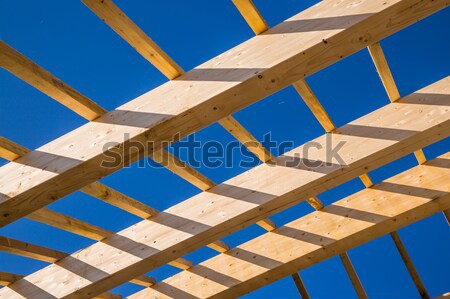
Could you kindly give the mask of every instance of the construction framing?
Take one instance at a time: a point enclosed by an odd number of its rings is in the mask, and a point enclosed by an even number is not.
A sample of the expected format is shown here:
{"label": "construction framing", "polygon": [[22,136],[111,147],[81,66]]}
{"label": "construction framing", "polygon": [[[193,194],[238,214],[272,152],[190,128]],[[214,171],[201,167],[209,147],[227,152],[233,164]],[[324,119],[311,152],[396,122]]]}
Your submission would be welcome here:
{"label": "construction framing", "polygon": [[[450,77],[444,78],[407,96],[400,96],[380,43],[382,39],[448,6],[449,0],[360,0],[324,0],[274,27],[270,28],[251,0],[232,0],[256,36],[190,71],[186,72],[110,0],[82,0],[91,10],[170,80],[166,83],[109,112],[47,71],[4,42],[0,41],[0,66],[85,118],[88,122],[75,130],[33,151],[0,135],[0,156],[10,162],[0,168],[0,223],[3,227],[23,217],[94,240],[94,244],[72,254],[0,236],[0,250],[47,262],[48,266],[24,277],[17,274],[0,272],[0,299],[31,298],[122,298],[110,290],[128,281],[146,288],[127,298],[235,298],[290,275],[302,298],[310,298],[298,271],[334,256],[339,256],[359,298],[368,298],[347,251],[381,236],[390,234],[421,297],[430,297],[396,230],[439,212],[448,217],[450,209],[450,153],[445,154],[428,161],[421,149],[450,136]],[[390,101],[385,106],[345,125],[337,128],[304,78],[364,48],[368,49]],[[279,156],[272,155],[232,114],[291,84],[324,129],[324,135],[312,140],[324,146],[310,155],[307,161],[302,158],[303,145]],[[222,183],[215,182],[164,149],[164,146],[217,122],[263,163]],[[162,212],[97,181],[147,155],[199,189],[200,193]],[[48,209],[47,205],[78,190],[141,218],[140,222],[119,232],[114,232]],[[367,172],[412,153],[419,165],[375,185]],[[321,193],[359,176],[366,189],[326,206],[317,198]],[[269,217],[303,201],[309,203],[316,211],[278,228]],[[255,223],[268,231],[263,235],[233,248],[219,239]],[[204,246],[217,250],[217,255],[197,265],[182,257]],[[104,168],[101,164],[106,154],[129,148],[132,154],[119,165]],[[179,268],[180,273],[160,282],[145,274],[166,264]],[[340,149],[342,161],[326,161],[325,142],[343,143]],[[140,148],[130,146],[136,140],[145,146]],[[117,145],[106,149],[105,143]]]}

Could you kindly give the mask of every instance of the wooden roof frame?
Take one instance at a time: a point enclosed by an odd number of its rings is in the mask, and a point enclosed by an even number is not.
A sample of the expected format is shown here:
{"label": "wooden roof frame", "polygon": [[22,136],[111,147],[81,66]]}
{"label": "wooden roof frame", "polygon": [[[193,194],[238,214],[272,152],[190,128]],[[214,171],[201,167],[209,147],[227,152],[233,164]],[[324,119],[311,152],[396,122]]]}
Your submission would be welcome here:
{"label": "wooden roof frame", "polygon": [[[450,121],[447,102],[450,97],[450,77],[445,78],[408,96],[401,98],[381,47],[380,40],[449,5],[448,1],[396,0],[389,2],[379,0],[363,1],[357,6],[347,5],[349,1],[325,0],[270,29],[251,0],[232,0],[257,36],[186,73],[110,0],[84,0],[82,1],[171,81],[110,112],[61,81],[0,40],[0,65],[91,122],[33,151],[0,136],[0,156],[12,162],[0,167],[0,177],[8,178],[0,184],[0,225],[4,226],[24,216],[99,241],[93,245],[71,255],[22,241],[0,237],[0,250],[43,260],[52,264],[26,277],[0,272],[0,298],[122,298],[107,291],[128,281],[148,287],[128,298],[228,298],[234,298],[290,274],[303,298],[309,297],[298,271],[331,256],[339,255],[360,299],[367,296],[346,251],[381,235],[390,234],[421,296],[425,299],[429,296],[396,230],[413,222],[441,211],[448,215],[450,207],[450,186],[444,182],[448,173],[450,157],[448,153],[428,162],[421,149],[450,135]],[[303,176],[297,179],[285,161],[301,151],[301,146],[276,158],[254,137],[231,114],[285,87],[291,83],[327,133],[313,141],[323,144],[329,139],[346,142],[344,163],[323,164],[315,169],[302,166],[293,168]],[[318,211],[302,218],[326,218],[335,209],[348,208],[347,214],[352,214],[356,207],[366,207],[364,219],[370,226],[358,224],[362,215],[354,215],[354,221],[345,225],[353,242],[342,242],[338,239],[319,245],[324,249],[331,246],[329,251],[318,250],[316,256],[306,255],[277,263],[267,268],[263,274],[236,279],[238,283],[218,282],[229,277],[219,271],[231,271],[240,261],[232,262],[228,268],[209,268],[215,275],[203,271],[205,264],[235,258],[237,253],[250,251],[260,239],[267,238],[264,250],[273,250],[277,235],[292,224],[278,228],[268,217],[301,201],[306,201]],[[338,129],[305,81],[306,77],[366,47],[369,51],[391,103]],[[184,137],[214,122],[221,125],[244,145],[254,144],[248,149],[264,163],[219,185],[162,148],[163,142],[173,142],[175,132]],[[159,211],[98,182],[99,179],[136,161],[143,153],[203,191],[199,194],[164,211]],[[50,203],[77,190],[86,193],[142,218],[141,222],[117,234],[44,208]],[[413,152],[420,165],[379,184],[373,183],[367,172]],[[366,189],[327,207],[317,198],[319,193],[359,176]],[[131,141],[153,141],[153,147],[141,149],[122,164],[108,169],[101,167],[100,162],[108,151],[129,146]],[[219,239],[255,222],[269,232],[234,249]],[[376,203],[381,197],[365,204],[364,199],[385,190],[391,183],[409,187],[413,191],[388,194],[396,202],[388,207]],[[181,257],[203,246],[208,246],[221,254],[197,266]],[[185,270],[161,283],[143,274],[166,263]],[[96,251],[118,263],[114,267],[90,257]],[[266,262],[256,254],[253,262],[238,257],[250,267],[258,267],[258,262]],[[420,176],[427,178],[411,186],[407,178]],[[403,115],[412,115],[400,127],[395,121]],[[354,153],[356,147],[363,142],[367,148],[365,153]],[[313,156],[316,161],[326,161],[323,150]],[[211,218],[218,210],[227,215],[223,220]],[[107,149],[100,147],[107,142],[117,142],[117,147]],[[202,216],[196,213],[198,207],[207,210]],[[183,279],[196,282],[182,286]],[[125,132],[131,137],[127,140],[120,139]],[[198,290],[195,283],[208,286]],[[270,184],[260,183],[263,176]],[[388,24],[395,17],[395,26]]]}

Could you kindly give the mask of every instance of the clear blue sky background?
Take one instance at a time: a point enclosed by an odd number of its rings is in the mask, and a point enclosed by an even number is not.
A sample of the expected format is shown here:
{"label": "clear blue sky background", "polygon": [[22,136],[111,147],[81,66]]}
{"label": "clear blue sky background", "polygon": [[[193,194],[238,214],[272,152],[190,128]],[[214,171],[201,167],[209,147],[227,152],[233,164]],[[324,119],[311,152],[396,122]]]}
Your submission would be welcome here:
{"label": "clear blue sky background", "polygon": [[[76,89],[110,110],[167,81],[163,76],[78,0],[6,1],[0,2],[0,38]],[[187,70],[254,36],[230,0],[166,1],[116,0],[117,4],[178,63]],[[401,94],[406,95],[450,74],[450,12],[448,8],[382,41],[384,50]],[[84,119],[0,68],[0,134],[32,149],[51,141],[85,123]],[[340,126],[389,102],[367,51],[363,50],[307,79],[335,123]],[[323,134],[323,130],[293,89],[289,87],[234,115],[259,139],[269,131],[277,141],[292,140],[296,146]],[[400,230],[400,234],[431,296],[436,296],[450,290],[450,245],[449,230],[443,215],[439,214]],[[370,298],[420,298],[390,238],[383,237],[348,252]],[[138,169],[135,165],[105,178],[103,182],[158,209],[164,209],[199,192],[196,188],[164,169]],[[140,220],[136,217],[77,192],[51,205],[52,209],[65,213],[111,230],[118,231]],[[300,273],[312,298],[357,298],[338,258],[333,258]],[[93,241],[26,220],[20,220],[0,230],[0,234],[72,253],[88,245]],[[271,27],[317,2],[310,0],[255,0],[256,4]],[[288,277],[243,297],[248,298],[298,298],[292,279]],[[0,270],[26,275],[43,267],[47,263],[0,253]],[[415,165],[415,159],[411,155],[371,172],[373,180],[377,182]],[[363,188],[357,179],[318,196],[327,204]],[[280,226],[311,211],[306,202],[272,217]],[[204,141],[214,139],[224,143],[233,140],[220,126],[213,125],[197,133],[197,138]],[[232,169],[199,169],[218,183],[246,170],[237,166],[238,156]],[[225,238],[233,246],[264,233],[261,228],[252,226]],[[428,159],[450,150],[449,139],[424,149]],[[198,263],[216,253],[206,247],[191,254],[187,257]],[[163,280],[179,270],[165,266],[149,274]],[[126,295],[139,290],[138,286],[126,284],[113,290]]]}

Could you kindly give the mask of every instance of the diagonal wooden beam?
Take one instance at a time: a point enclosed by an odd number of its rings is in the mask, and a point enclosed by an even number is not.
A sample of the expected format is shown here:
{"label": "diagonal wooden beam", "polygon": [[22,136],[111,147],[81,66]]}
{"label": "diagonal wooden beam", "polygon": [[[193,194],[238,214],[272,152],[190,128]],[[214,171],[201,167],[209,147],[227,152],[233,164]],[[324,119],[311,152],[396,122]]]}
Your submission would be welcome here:
{"label": "diagonal wooden beam", "polygon": [[348,275],[353,286],[358,296],[358,298],[363,299],[367,299],[368,297],[356,272],[347,253],[348,252],[344,252],[339,255],[340,258]]}
{"label": "diagonal wooden beam", "polygon": [[336,128],[334,124],[328,114],[323,107],[305,80],[302,79],[294,83],[293,86],[308,107],[314,115],[325,130],[327,132],[333,132]]}
{"label": "diagonal wooden beam", "polygon": [[182,74],[183,70],[152,40],[131,20],[110,0],[81,0],[87,6],[106,23],[118,34],[130,44],[146,59],[158,69],[163,74],[170,79],[174,79]]}
{"label": "diagonal wooden beam", "polygon": [[302,299],[310,299],[310,297],[304,284],[303,281],[298,273],[299,272],[295,272],[292,276],[294,282],[299,292]]}
{"label": "diagonal wooden beam", "polygon": [[89,120],[94,120],[107,112],[105,110],[94,102],[52,75],[41,67],[2,41],[0,41],[0,66],[31,85],[35,87],[45,94],[54,99],[75,112]]}
{"label": "diagonal wooden beam", "polygon": [[[169,82],[107,114],[94,122],[90,122],[13,162],[0,167],[0,178],[8,177],[0,185],[0,227],[36,210],[137,160],[140,155],[133,155],[116,167],[100,167],[101,163],[112,149],[104,147],[105,143],[116,144],[118,148],[127,148],[131,141],[146,143],[150,139],[157,148],[178,133],[182,138],[275,92],[339,60],[341,56],[347,56],[447,6],[447,1],[399,0],[385,4],[383,0],[364,2],[357,6],[347,7],[346,1],[326,0],[320,3],[320,7],[314,6],[260,35],[247,41],[226,53]],[[396,18],[396,26],[387,26],[391,18]],[[279,34],[287,30],[298,31],[294,34]],[[322,60],[324,51],[330,56]],[[354,43],[338,42],[351,39]],[[370,30],[370,35],[362,35],[366,30]],[[129,137],[124,142],[124,133]],[[265,47],[265,43],[270,43],[270,47]],[[166,104],[170,98],[171,105]]]}
{"label": "diagonal wooden beam", "polygon": [[[394,102],[400,99],[400,94],[397,87],[389,67],[388,63],[381,46],[380,42],[377,42],[368,46],[368,49],[378,73],[385,89],[391,102]],[[426,162],[426,159],[422,149],[419,149],[414,152],[414,154],[420,165]]]}
{"label": "diagonal wooden beam", "polygon": [[425,299],[429,299],[430,297],[417,271],[414,266],[410,257],[398,233],[394,230],[390,235],[409,273],[421,297]]}
{"label": "diagonal wooden beam", "polygon": [[266,31],[270,28],[269,27],[264,19],[254,4],[252,0],[232,0],[234,4],[246,21],[255,34],[257,35]]}
{"label": "diagonal wooden beam", "polygon": [[12,283],[24,277],[21,275],[4,272],[0,272],[0,286],[7,286]]}
{"label": "diagonal wooden beam", "polygon": [[18,240],[0,236],[0,251],[6,252],[31,258],[46,262],[53,263],[63,258],[68,256],[68,254],[55,250],[29,243]]}
{"label": "diagonal wooden beam", "polygon": [[299,271],[339,254],[439,212],[450,207],[450,185],[445,183],[450,173],[450,152],[430,162],[430,165],[419,165],[369,188],[365,189],[277,229],[247,242],[231,250],[226,254],[222,254],[203,262],[187,271],[179,273],[146,290],[141,291],[128,297],[128,299],[159,298],[235,298],[289,275],[294,270]]}
{"label": "diagonal wooden beam", "polygon": [[[381,108],[336,130],[334,134],[326,134],[312,141],[321,145],[322,149],[312,152],[307,161],[301,158],[305,146],[301,146],[277,158],[274,164],[262,164],[204,192],[194,196],[158,214],[154,217],[144,220],[100,242],[81,250],[64,261],[83,270],[82,274],[94,269],[101,270],[96,277],[87,279],[62,267],[52,265],[25,278],[45,292],[52,285],[62,283],[65,289],[51,290],[59,298],[85,298],[98,292],[106,291],[116,286],[236,231],[298,203],[305,199],[316,195],[369,171],[406,155],[417,149],[444,138],[450,134],[450,116],[447,112],[450,93],[450,76],[396,102]],[[329,153],[326,144],[339,146],[338,157],[326,163]],[[104,257],[99,260],[92,252],[104,252]],[[115,264],[108,263],[111,259],[115,259]],[[363,143],[365,150],[360,150]],[[402,117],[402,123],[397,122]],[[308,164],[319,161],[314,165]]]}

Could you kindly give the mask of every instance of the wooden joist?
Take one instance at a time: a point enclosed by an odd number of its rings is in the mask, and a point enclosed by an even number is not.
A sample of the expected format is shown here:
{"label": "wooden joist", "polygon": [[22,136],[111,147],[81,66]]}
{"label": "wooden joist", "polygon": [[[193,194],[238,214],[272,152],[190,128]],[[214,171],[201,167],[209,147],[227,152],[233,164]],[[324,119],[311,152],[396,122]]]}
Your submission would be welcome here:
{"label": "wooden joist", "polygon": [[[163,141],[170,141],[176,133],[182,138],[275,92],[347,56],[447,6],[447,1],[398,0],[386,3],[382,0],[365,1],[356,6],[348,6],[348,1],[325,0],[293,17],[287,22],[281,24],[186,73],[178,78],[161,86],[101,117],[94,122],[90,122],[11,163],[0,167],[0,227],[5,225],[38,209],[135,161],[139,155],[133,155],[122,164],[111,168],[99,167],[104,158],[105,143],[126,147],[133,141],[145,143],[150,139],[157,149]],[[387,26],[392,18],[396,18],[396,26]],[[360,34],[370,29],[371,35]],[[293,32],[289,34],[278,34],[286,31]],[[348,43],[338,42],[343,40],[353,41]],[[323,60],[323,53],[327,53],[327,58]],[[124,134],[130,137],[124,142]]]}
{"label": "wooden joist", "polygon": [[420,165],[384,181],[370,188],[365,189],[277,229],[247,242],[228,252],[212,258],[155,285],[150,289],[146,289],[128,297],[129,299],[158,298],[164,299],[171,298],[235,298],[289,275],[294,269],[299,271],[353,248],[432,215],[450,206],[450,186],[446,183],[450,174],[450,154],[449,153],[429,162],[429,165]]}
{"label": "wooden joist", "polygon": [[2,41],[0,41],[0,66],[44,93],[85,118],[89,120],[93,120],[107,112],[104,109],[91,100],[52,75],[41,67]]}
{"label": "wooden joist", "polygon": [[137,51],[163,74],[170,79],[174,79],[184,72],[153,40],[152,40],[131,20],[110,0],[81,0],[87,6],[125,40]]}
{"label": "wooden joist", "polygon": [[24,277],[21,275],[4,272],[0,272],[0,286],[7,286],[12,283]]}
{"label": "wooden joist", "polygon": [[167,151],[161,150],[150,153],[150,157],[155,161],[166,167],[166,168],[195,186],[201,190],[205,191],[211,188],[216,185],[213,181],[202,174],[183,161],[178,158]]}
{"label": "wooden joist", "polygon": [[353,286],[358,296],[358,298],[363,299],[367,299],[368,297],[356,272],[347,253],[348,252],[344,252],[339,255],[340,258],[348,275]]}
{"label": "wooden joist", "polygon": [[336,128],[334,124],[328,114],[323,107],[305,80],[302,79],[294,83],[293,86],[308,107],[322,126],[326,132],[333,132]]}
{"label": "wooden joist", "polygon": [[[368,49],[386,92],[391,102],[394,102],[400,99],[400,94],[397,87],[389,67],[385,56],[381,46],[380,42],[377,42],[368,46]],[[413,152],[419,164],[422,164],[426,162],[426,159],[422,149],[419,149]]]}
{"label": "wooden joist", "polygon": [[28,215],[27,218],[66,231],[88,238],[93,240],[100,241],[104,239],[113,235],[114,233],[99,227],[69,216],[44,208],[43,208]]}
{"label": "wooden joist", "polygon": [[[447,112],[450,93],[450,76],[394,103],[381,108],[336,130],[334,134],[326,134],[312,141],[322,145],[322,149],[310,153],[309,161],[323,161],[313,167],[301,164],[302,159],[291,159],[300,156],[305,147],[301,146],[277,158],[274,164],[262,164],[204,192],[194,196],[148,219],[142,221],[100,242],[86,248],[72,255],[70,264],[87,265],[103,271],[94,279],[87,279],[62,267],[53,265],[26,277],[28,281],[38,285],[44,291],[51,287],[49,282],[65,284],[64,289],[52,290],[57,297],[70,298],[74,296],[84,298],[93,292],[105,291],[236,231],[311,197],[369,171],[406,155],[417,149],[444,138],[450,134],[450,116]],[[326,163],[329,153],[326,149],[327,142],[339,147],[339,157],[344,160],[333,159]],[[104,259],[97,259],[93,252],[103,252]],[[117,262],[113,266],[109,262],[112,258]],[[360,150],[363,143],[365,150]],[[45,274],[46,280],[40,279]]]}
{"label": "wooden joist", "polygon": [[[390,235],[403,261],[416,287],[422,299],[429,299],[430,297],[415,267],[399,235],[396,231],[391,231]],[[447,184],[448,186],[448,181]]]}
{"label": "wooden joist", "polygon": [[6,252],[31,258],[46,262],[53,263],[63,258],[68,256],[68,254],[41,246],[2,236],[0,236],[0,251]]}
{"label": "wooden joist", "polygon": [[269,27],[264,19],[255,6],[252,0],[232,0],[234,4],[237,8],[248,24],[255,34],[257,35],[266,31],[270,28]]}
{"label": "wooden joist", "polygon": [[304,284],[298,272],[295,272],[295,273],[291,275],[296,286],[302,299],[310,299],[310,297]]}

